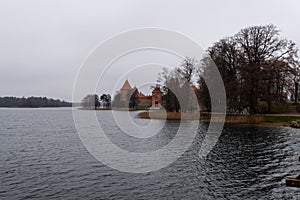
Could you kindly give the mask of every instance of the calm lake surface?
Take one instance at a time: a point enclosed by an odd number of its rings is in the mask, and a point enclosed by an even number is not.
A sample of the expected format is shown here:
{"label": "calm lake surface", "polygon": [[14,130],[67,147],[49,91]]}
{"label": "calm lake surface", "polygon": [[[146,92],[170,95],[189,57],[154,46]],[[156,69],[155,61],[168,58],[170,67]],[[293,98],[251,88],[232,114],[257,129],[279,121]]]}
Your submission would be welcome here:
{"label": "calm lake surface", "polygon": [[[300,163],[298,159],[300,152],[300,130],[284,127],[251,126],[245,125],[226,125],[217,144],[205,160],[199,158],[198,153],[204,133],[208,125],[204,123],[199,127],[199,131],[190,149],[175,162],[167,167],[160,170],[143,174],[136,174],[121,172],[110,168],[95,159],[83,146],[76,131],[71,109],[64,108],[54,109],[0,109],[0,199],[300,199],[300,188],[285,187],[285,176],[300,174]],[[180,122],[172,121],[167,121],[164,129],[157,135],[151,138],[150,143],[146,143],[142,140],[130,137],[120,131],[113,122],[110,111],[97,111],[99,121],[105,120],[107,136],[116,144],[131,151],[141,152],[156,149],[170,142],[175,135]],[[147,120],[138,119],[137,123],[148,124]]]}

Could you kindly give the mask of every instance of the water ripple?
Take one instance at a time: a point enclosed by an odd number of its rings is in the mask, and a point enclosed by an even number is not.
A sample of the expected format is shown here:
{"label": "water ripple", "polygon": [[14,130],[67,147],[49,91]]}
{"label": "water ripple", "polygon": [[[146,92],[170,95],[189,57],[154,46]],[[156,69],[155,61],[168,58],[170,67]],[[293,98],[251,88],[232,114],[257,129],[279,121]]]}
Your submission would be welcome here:
{"label": "water ripple", "polygon": [[[95,160],[82,145],[74,125],[71,110],[15,109],[0,110],[0,153],[1,157],[0,174],[0,199],[300,199],[300,189],[286,187],[284,178],[288,175],[294,175],[299,173],[298,155],[300,148],[300,131],[292,128],[237,125],[227,125],[214,149],[205,160],[197,156],[207,129],[207,123],[203,123],[199,128],[199,133],[191,147],[184,155],[168,167],[154,172],[142,174],[134,174],[119,172],[108,167]],[[178,123],[173,121],[167,122],[165,127],[161,133],[147,141],[140,141],[120,132],[119,128],[113,123],[109,111],[97,112],[99,120],[105,122],[109,139],[126,150],[141,152],[158,149],[167,144],[173,139],[178,128]],[[139,120],[139,124],[145,124],[149,123]]]}

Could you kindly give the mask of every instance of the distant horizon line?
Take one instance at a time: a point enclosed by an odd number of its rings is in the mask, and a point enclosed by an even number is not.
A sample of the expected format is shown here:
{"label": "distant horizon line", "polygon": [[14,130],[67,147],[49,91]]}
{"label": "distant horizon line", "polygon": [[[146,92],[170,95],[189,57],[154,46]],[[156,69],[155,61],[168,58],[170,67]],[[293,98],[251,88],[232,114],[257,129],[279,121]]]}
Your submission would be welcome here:
{"label": "distant horizon line", "polygon": [[21,95],[23,96],[13,95],[0,95],[0,98],[12,98],[10,97],[16,98],[20,98],[20,99],[24,98],[28,99],[26,98],[32,98],[30,97],[37,98],[45,98],[50,99],[63,101],[69,103],[81,103],[79,102],[74,102],[60,98],[46,96],[42,96],[41,94],[41,96],[37,95],[38,96],[31,95],[27,96]]}

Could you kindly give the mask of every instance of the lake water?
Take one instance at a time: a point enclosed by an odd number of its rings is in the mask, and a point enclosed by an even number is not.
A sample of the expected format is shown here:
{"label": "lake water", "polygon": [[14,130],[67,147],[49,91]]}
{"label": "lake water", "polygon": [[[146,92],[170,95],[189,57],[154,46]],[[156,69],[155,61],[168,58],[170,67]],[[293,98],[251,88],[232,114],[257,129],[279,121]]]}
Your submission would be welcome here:
{"label": "lake water", "polygon": [[[251,126],[245,125],[227,125],[213,150],[206,159],[199,158],[198,153],[204,133],[208,125],[204,123],[199,127],[199,131],[191,147],[175,162],[167,167],[157,171],[141,174],[135,174],[117,171],[108,167],[95,159],[83,146],[76,131],[71,110],[66,108],[53,109],[0,109],[0,199],[300,199],[300,188],[285,187],[285,176],[300,174],[300,163],[298,159],[300,152],[300,130],[284,127]],[[170,142],[176,133],[178,122],[174,121],[167,121],[161,135],[151,137],[151,142],[146,144],[123,134],[119,134],[115,124],[106,123],[110,138],[113,142],[130,150],[140,152],[151,149],[156,149]],[[110,111],[97,111],[98,120],[111,119]],[[147,120],[139,119],[139,123],[148,124]]]}

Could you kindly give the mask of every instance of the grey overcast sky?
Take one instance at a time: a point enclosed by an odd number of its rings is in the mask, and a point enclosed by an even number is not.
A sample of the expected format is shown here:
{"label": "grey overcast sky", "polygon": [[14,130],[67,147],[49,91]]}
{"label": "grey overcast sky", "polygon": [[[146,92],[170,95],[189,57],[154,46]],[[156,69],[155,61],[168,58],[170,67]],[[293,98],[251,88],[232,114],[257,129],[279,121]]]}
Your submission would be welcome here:
{"label": "grey overcast sky", "polygon": [[209,0],[205,1],[197,0],[177,0],[80,0],[0,0],[0,96],[46,96],[71,101],[72,89],[76,74],[82,61],[95,46],[107,38],[113,35],[123,31],[141,27],[158,27],[176,30],[187,35],[192,38],[204,49],[225,36],[231,36],[242,28],[254,25],[275,24],[282,32],[282,36],[292,40],[300,47],[300,1],[296,0]]}

